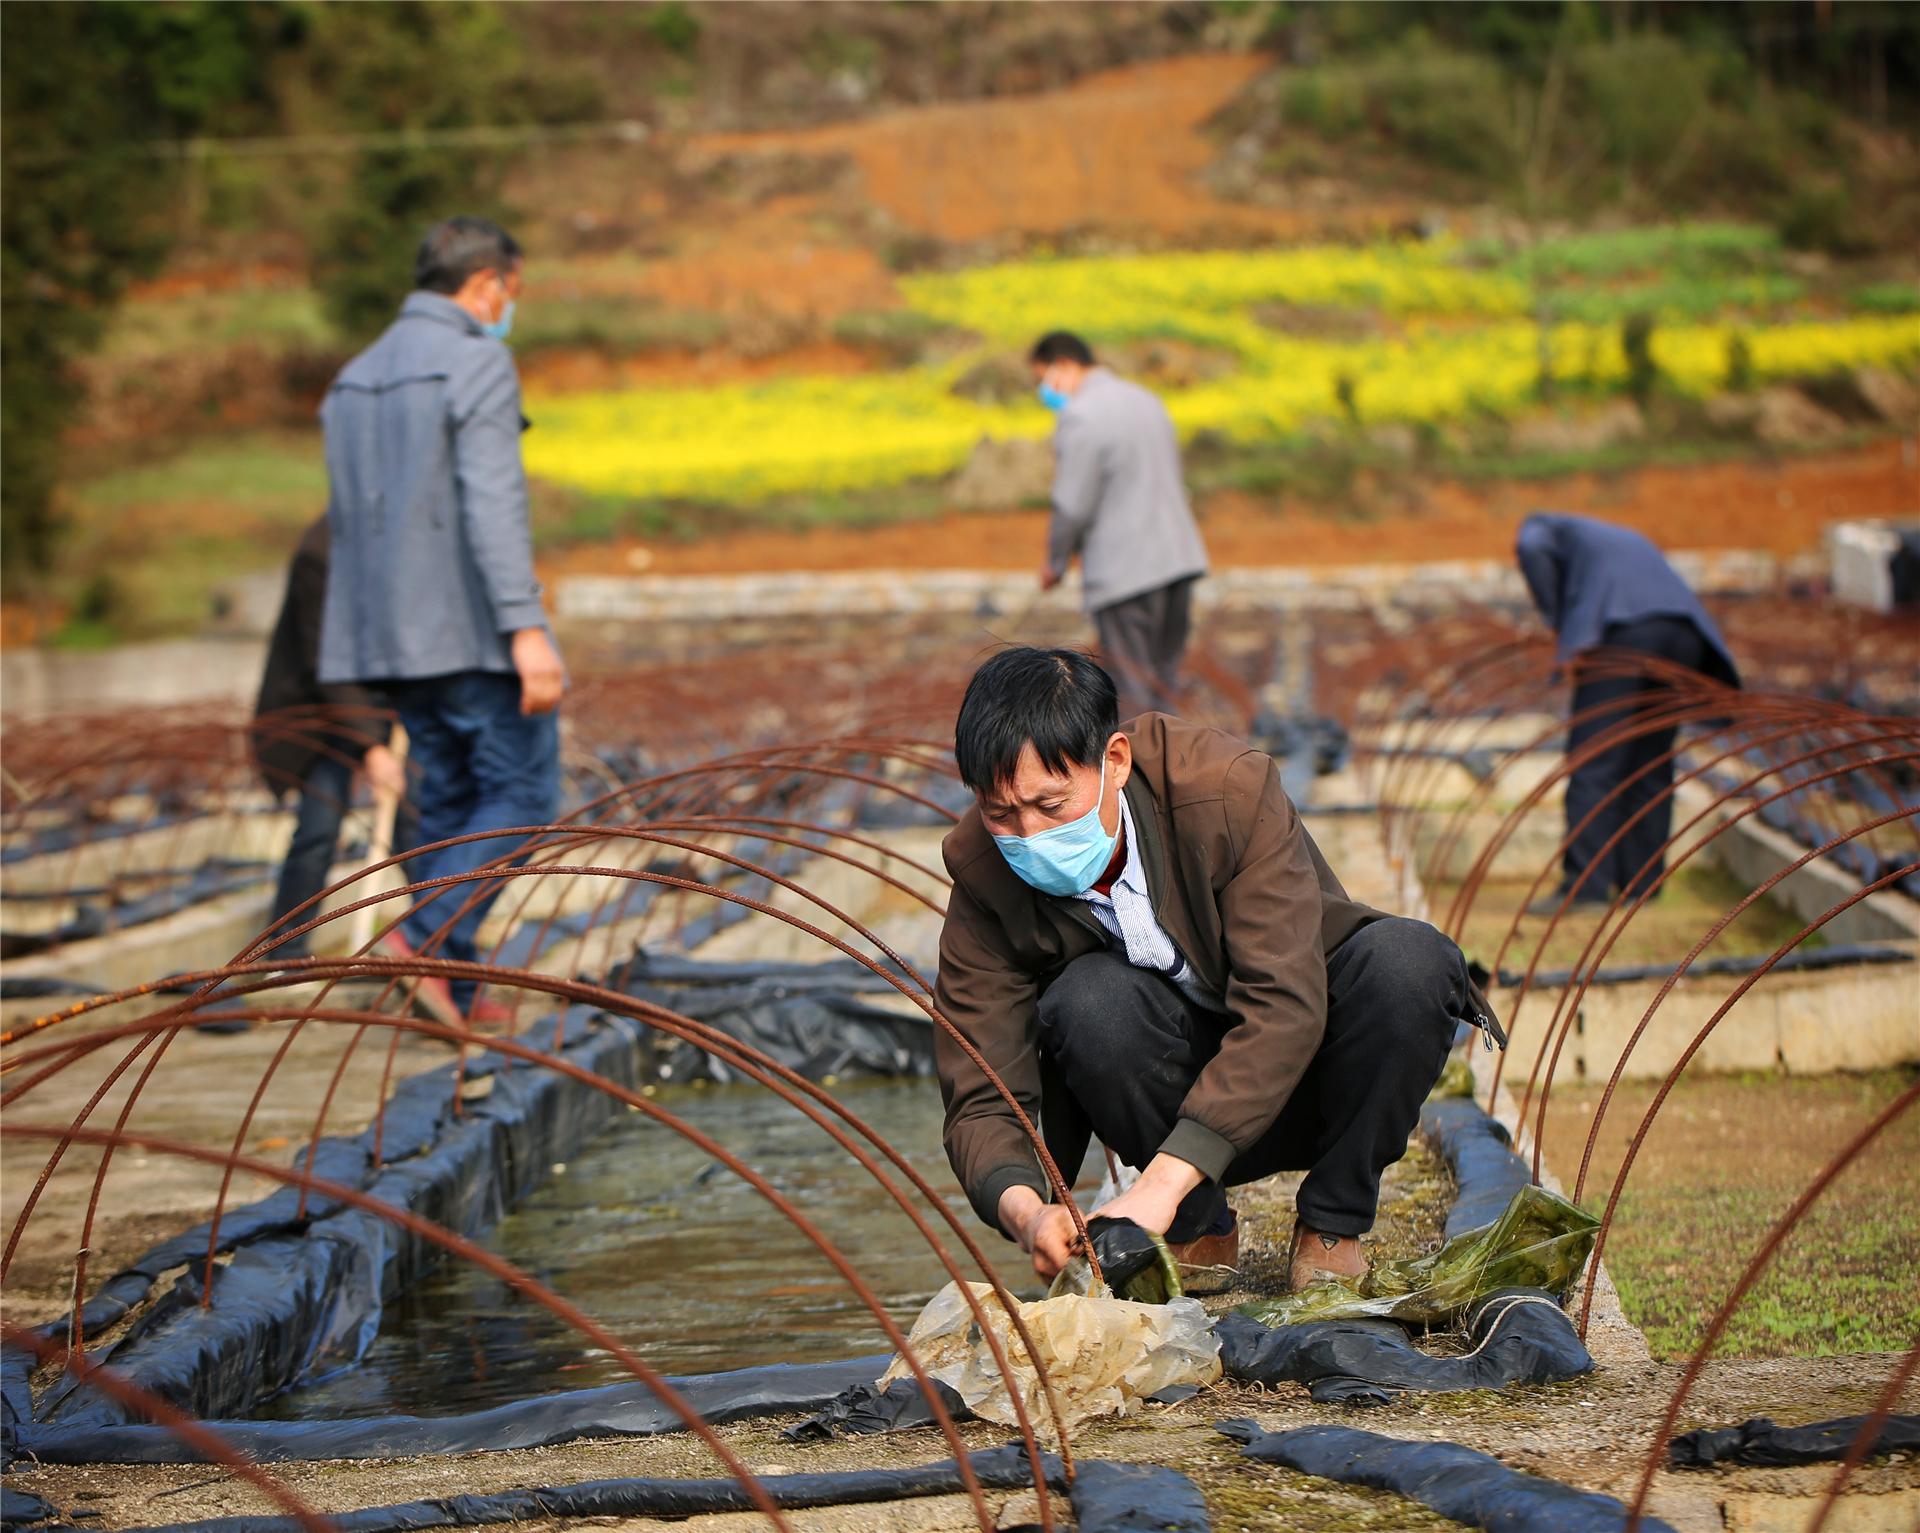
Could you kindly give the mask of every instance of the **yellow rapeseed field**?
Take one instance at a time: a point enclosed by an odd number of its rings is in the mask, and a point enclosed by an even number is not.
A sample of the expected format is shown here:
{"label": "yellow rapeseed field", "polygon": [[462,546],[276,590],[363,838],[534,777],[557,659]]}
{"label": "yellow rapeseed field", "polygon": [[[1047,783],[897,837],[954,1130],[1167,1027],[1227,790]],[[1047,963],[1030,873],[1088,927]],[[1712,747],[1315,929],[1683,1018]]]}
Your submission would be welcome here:
{"label": "yellow rapeseed field", "polygon": [[[1165,395],[1182,433],[1211,432],[1245,443],[1280,436],[1339,411],[1342,393],[1365,421],[1442,422],[1477,409],[1507,415],[1528,407],[1535,395],[1540,347],[1525,288],[1505,273],[1469,268],[1442,242],[1420,244],[1030,260],[902,280],[906,301],[921,313],[982,338],[980,350],[950,363],[855,377],[797,377],[756,384],[553,396],[532,402],[540,427],[525,439],[528,468],[540,477],[598,496],[742,504],[783,495],[863,490],[951,473],[982,438],[1042,437],[1053,422],[1038,402],[983,406],[954,393],[955,380],[981,355],[1023,346],[1049,327],[1075,328],[1096,344],[1170,336],[1232,355],[1230,374]],[[1730,336],[1744,336],[1754,376],[1761,379],[1920,358],[1920,315],[1759,322],[1748,316],[1656,328],[1653,354],[1672,388],[1708,394],[1725,381]],[[1626,371],[1616,326],[1566,323],[1550,331],[1554,373],[1574,387],[1603,392],[1622,387]],[[1263,322],[1263,309],[1361,310],[1378,318],[1369,338],[1345,341],[1304,338]]]}

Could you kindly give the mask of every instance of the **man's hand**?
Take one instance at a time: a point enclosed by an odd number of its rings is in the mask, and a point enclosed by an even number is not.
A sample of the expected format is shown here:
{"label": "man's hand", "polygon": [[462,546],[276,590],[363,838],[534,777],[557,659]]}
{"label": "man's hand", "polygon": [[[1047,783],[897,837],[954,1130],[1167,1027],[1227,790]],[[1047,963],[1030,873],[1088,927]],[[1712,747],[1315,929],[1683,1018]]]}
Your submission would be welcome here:
{"label": "man's hand", "polygon": [[1155,1156],[1131,1188],[1095,1211],[1101,1216],[1127,1219],[1151,1233],[1164,1235],[1171,1225],[1182,1200],[1205,1179],[1199,1170],[1187,1162],[1166,1154]]}
{"label": "man's hand", "polygon": [[1031,1257],[1035,1273],[1044,1280],[1051,1281],[1067,1263],[1074,1251],[1078,1237],[1072,1218],[1064,1207],[1045,1202],[1030,1186],[1014,1185],[1002,1194],[998,1209],[1001,1225]]}
{"label": "man's hand", "polygon": [[396,800],[404,796],[406,789],[405,765],[386,744],[374,744],[367,750],[362,760],[362,768],[371,786],[382,797]]}
{"label": "man's hand", "polygon": [[1051,563],[1043,563],[1039,573],[1039,587],[1042,592],[1050,591],[1060,584],[1064,576],[1064,570],[1055,568]]}
{"label": "man's hand", "polygon": [[547,631],[539,626],[514,631],[511,642],[512,659],[522,685],[521,711],[524,716],[551,713],[559,704],[566,687],[566,673],[558,653]]}

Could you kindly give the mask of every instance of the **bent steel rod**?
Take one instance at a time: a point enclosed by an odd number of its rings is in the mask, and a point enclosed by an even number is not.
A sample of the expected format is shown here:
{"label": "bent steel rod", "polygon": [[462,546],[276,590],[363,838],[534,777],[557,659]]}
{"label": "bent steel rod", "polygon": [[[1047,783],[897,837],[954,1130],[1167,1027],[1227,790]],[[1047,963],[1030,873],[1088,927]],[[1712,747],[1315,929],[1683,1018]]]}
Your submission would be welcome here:
{"label": "bent steel rod", "polygon": [[[1681,741],[1616,786],[1567,832],[1526,889],[1489,967],[1498,975],[1517,937],[1529,906],[1560,866],[1568,847],[1612,804],[1617,802],[1634,783],[1669,763],[1677,763],[1702,742]],[[1709,741],[1733,733],[1735,742],[1705,761],[1689,767],[1651,799],[1655,805],[1673,800],[1683,788],[1730,758],[1759,750],[1802,732],[1799,719],[1757,737],[1744,732],[1754,727],[1755,719],[1743,716],[1702,738]],[[1537,945],[1515,1002],[1516,1008],[1525,999],[1544,952],[1544,942]],[[1603,845],[1601,856],[1617,842],[1611,839]]]}
{"label": "bent steel rod", "polygon": [[[236,1160],[243,1170],[289,1186],[304,1185],[323,1195],[385,1220],[464,1259],[566,1321],[625,1366],[704,1443],[775,1525],[791,1533],[790,1527],[760,1481],[677,1390],[583,1311],[495,1253],[405,1208],[350,1187],[246,1155],[235,1156],[145,1132],[120,1135],[121,1143],[150,1152],[215,1166]],[[42,1139],[64,1132],[50,1125],[0,1123],[0,1137]],[[75,1132],[80,1142],[102,1144],[111,1136],[106,1130],[82,1129]],[[990,1533],[991,1525],[981,1504],[983,1533]]]}
{"label": "bent steel rod", "polygon": [[[1578,982],[1577,988],[1571,984],[1563,994],[1563,1002],[1572,1001],[1564,1007],[1565,1020],[1556,1030],[1551,1027],[1543,1038],[1534,1068],[1536,1078],[1544,1065],[1549,1086],[1558,1062],[1559,1054],[1579,1015],[1579,1006],[1612,945],[1624,931],[1633,918],[1654,896],[1667,878],[1749,813],[1757,812],[1768,800],[1762,799],[1723,822],[1683,851],[1636,900],[1635,904],[1614,930],[1592,967]],[[1834,848],[1848,843],[1900,817],[1920,814],[1920,806],[1890,814],[1864,824],[1818,848],[1810,850],[1771,876],[1739,903],[1733,914],[1743,911],[1755,900],[1788,876]],[[1623,1050],[1621,1062],[1616,1065],[1616,1076],[1643,1033],[1650,1016],[1650,1012]],[[1655,1003],[1656,1008],[1680,976],[1678,969],[1661,991]],[[1732,918],[1731,914],[1721,918],[1708,934],[1707,941],[1718,934]],[[1911,759],[1920,756],[1920,751],[1908,751],[1892,759]],[[1540,1146],[1536,1135],[1535,1150],[1536,1177],[1540,1156]],[[1797,790],[1788,786],[1772,796],[1783,796]],[[1837,772],[1852,770],[1850,766],[1832,769]]]}
{"label": "bent steel rod", "polygon": [[1897,1365],[1828,1484],[1805,1533],[1821,1533],[1847,1483],[1867,1458],[1905,1388],[1920,1370],[1920,1335],[1915,1340]]}
{"label": "bent steel rod", "polygon": [[[1564,1038],[1590,986],[1633,919],[1692,857],[1749,816],[1825,777],[1846,775],[1858,767],[1850,762],[1812,778],[1797,780],[1740,808],[1669,860],[1683,837],[1726,805],[1782,768],[1775,762],[1696,812],[1647,859],[1613,900],[1591,933],[1573,967],[1573,977],[1563,990],[1549,1021],[1529,1079],[1528,1096],[1555,1039]],[[1550,924],[1535,955],[1535,965],[1565,910],[1565,905]],[[1630,907],[1625,889],[1652,873],[1648,886],[1632,897]],[[1495,1065],[1493,1091],[1497,1093],[1505,1060],[1504,1054]],[[1887,760],[1903,760],[1920,753],[1912,751],[1888,755]],[[1811,759],[1831,752],[1823,748],[1798,759]],[[1623,836],[1639,815],[1618,833]]]}
{"label": "bent steel rod", "polygon": [[[1787,953],[1834,918],[1875,891],[1872,885],[1843,899],[1774,950],[1762,967],[1741,979],[1728,996],[1700,1028],[1662,1082],[1629,1143],[1609,1193],[1608,1202],[1596,1232],[1594,1263],[1598,1264],[1619,1205],[1620,1199],[1642,1144],[1681,1074],[1706,1040],[1738,1001]],[[1888,883],[1919,868],[1920,863],[1910,864],[1879,882]],[[1581,1331],[1584,1336],[1591,1305],[1590,1287],[1581,1314]]]}
{"label": "bent steel rod", "polygon": [[[1849,775],[1858,765],[1852,761],[1807,778],[1799,778],[1736,811],[1667,862],[1683,835],[1781,769],[1775,763],[1714,799],[1668,837],[1615,894],[1582,949],[1548,1023],[1527,1082],[1521,1110],[1524,1119],[1544,1065],[1551,1076],[1565,1042],[1579,1017],[1579,1006],[1630,924],[1679,871],[1741,821],[1821,780]],[[1535,949],[1516,1007],[1524,1000],[1551,938],[1571,907],[1571,892],[1549,922]],[[1656,801],[1641,806],[1609,839],[1603,851],[1619,843],[1644,818],[1658,806]],[[1783,764],[1791,767],[1833,753],[1835,747],[1823,747]],[[1905,733],[1870,738],[1896,742],[1913,738]],[[1920,754],[1918,750],[1892,754],[1884,759],[1901,760]],[[1647,886],[1632,895],[1628,894],[1644,878]],[[1494,1091],[1498,1089],[1500,1070],[1496,1065]]]}
{"label": "bent steel rod", "polygon": [[[627,1018],[652,1024],[716,1053],[802,1112],[853,1156],[905,1212],[960,1290],[1009,1386],[1010,1402],[1029,1448],[1038,1453],[1023,1400],[1012,1388],[1008,1360],[963,1272],[909,1198],[860,1147],[822,1114],[822,1108],[839,1116],[899,1169],[952,1229],[1004,1307],[1012,1327],[1026,1349],[1053,1416],[1064,1464],[1072,1466],[1068,1431],[1051,1376],[1013,1297],[953,1210],[886,1138],[816,1084],[714,1028],[643,1003],[627,1002],[640,1010]],[[467,1036],[442,1024],[386,1013],[337,1008],[324,1011],[264,1008],[253,1013],[264,1020],[300,1019],[368,1028],[374,1026],[449,1041]],[[561,1058],[515,1040],[501,1040],[498,1051],[529,1064],[548,1066],[629,1106],[641,1101],[627,1088]],[[146,1017],[88,1037],[85,1047],[103,1047],[116,1039],[194,1026],[197,1012],[163,1018]],[[559,999],[595,999],[592,986],[552,979],[542,988]],[[275,987],[272,979],[246,992],[256,995]],[[307,1157],[307,1175],[314,1175],[311,1147]]]}
{"label": "bent steel rod", "polygon": [[[0,1340],[32,1353],[43,1364],[57,1363],[83,1386],[145,1416],[209,1461],[220,1464],[263,1492],[312,1533],[332,1533],[333,1522],[296,1494],[291,1487],[235,1449],[220,1435],[159,1396],[124,1379],[116,1371],[61,1348],[31,1328],[0,1321]],[[0,1132],[11,1132],[11,1126],[0,1126]]]}
{"label": "bent steel rod", "polygon": [[1920,1100],[1920,1081],[1914,1082],[1854,1136],[1807,1185],[1759,1246],[1715,1315],[1668,1402],[1647,1453],[1635,1494],[1628,1510],[1627,1533],[1639,1528],[1655,1474],[1667,1455],[1667,1445],[1681,1410],[1736,1309],[1804,1214],[1842,1172],[1893,1122]]}

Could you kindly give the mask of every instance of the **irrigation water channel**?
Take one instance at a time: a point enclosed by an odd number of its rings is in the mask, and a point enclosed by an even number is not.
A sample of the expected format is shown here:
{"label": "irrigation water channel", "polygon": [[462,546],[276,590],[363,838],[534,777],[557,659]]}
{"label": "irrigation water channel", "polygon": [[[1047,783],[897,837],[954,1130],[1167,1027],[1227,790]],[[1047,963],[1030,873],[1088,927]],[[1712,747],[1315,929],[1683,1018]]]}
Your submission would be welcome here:
{"label": "irrigation water channel", "polygon": [[[671,1130],[628,1112],[488,1233],[483,1243],[580,1305],[665,1374],[701,1373],[768,1363],[836,1360],[889,1349],[880,1328],[814,1246],[752,1189]],[[360,1365],[279,1397],[259,1413],[281,1419],[453,1414],[541,1394],[623,1381],[627,1370],[536,1304],[468,1264],[449,1262],[388,1305],[381,1332]],[[857,1163],[796,1110],[757,1087],[663,1088],[657,1100],[747,1161],[810,1216],[857,1263],[904,1328],[948,1277],[900,1208]],[[940,1147],[941,1103],[933,1082],[836,1086],[839,1098],[889,1140],[966,1221],[974,1221]],[[977,1227],[976,1237],[1015,1294],[1038,1298],[1040,1286],[1016,1247]],[[966,1253],[949,1237],[946,1243],[964,1265]]]}

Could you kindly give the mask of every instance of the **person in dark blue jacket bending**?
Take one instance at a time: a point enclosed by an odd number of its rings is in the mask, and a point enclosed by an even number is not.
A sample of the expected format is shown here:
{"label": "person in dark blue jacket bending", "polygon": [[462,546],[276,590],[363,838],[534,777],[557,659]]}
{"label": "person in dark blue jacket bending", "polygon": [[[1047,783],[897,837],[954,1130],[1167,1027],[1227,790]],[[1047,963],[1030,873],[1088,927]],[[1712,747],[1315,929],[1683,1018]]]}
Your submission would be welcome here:
{"label": "person in dark blue jacket bending", "polygon": [[[1573,670],[1574,688],[1567,751],[1576,756],[1598,737],[1658,705],[1670,685],[1653,671],[1624,674],[1618,666],[1584,666],[1581,659],[1595,649],[1639,652],[1737,689],[1738,670],[1717,627],[1697,597],[1653,543],[1638,532],[1582,516],[1538,512],[1521,523],[1515,552],[1535,604],[1557,637],[1557,658]],[[1663,872],[1662,850],[1671,833],[1671,752],[1677,731],[1671,726],[1626,738],[1576,766],[1566,787],[1565,810],[1569,837],[1559,890],[1529,909],[1551,915],[1571,891],[1576,904],[1603,903],[1618,893],[1637,896]],[[1661,801],[1604,852],[1616,832],[1656,797]],[[1575,834],[1576,828],[1623,783],[1628,785]]]}

